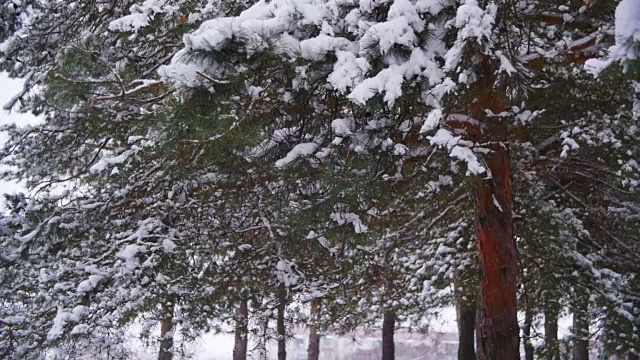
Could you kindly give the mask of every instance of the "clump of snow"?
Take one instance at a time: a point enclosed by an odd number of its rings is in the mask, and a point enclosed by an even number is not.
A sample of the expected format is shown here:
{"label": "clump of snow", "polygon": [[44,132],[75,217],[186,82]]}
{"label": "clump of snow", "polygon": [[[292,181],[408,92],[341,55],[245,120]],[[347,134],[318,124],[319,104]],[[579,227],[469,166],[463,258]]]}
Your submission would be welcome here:
{"label": "clump of snow", "polygon": [[64,330],[69,322],[78,322],[79,318],[78,316],[61,308],[59,308],[54,319],[53,320],[53,324],[49,331],[47,335],[47,340],[51,341],[57,339],[64,334]]}
{"label": "clump of snow", "polygon": [[260,97],[260,95],[264,89],[264,88],[251,85],[250,84],[247,88],[247,94],[254,99],[256,99]]}
{"label": "clump of snow", "polygon": [[85,324],[80,324],[73,327],[75,328],[72,329],[70,334],[74,335],[79,334],[83,334],[88,333],[91,327],[89,325]]}
{"label": "clump of snow", "polygon": [[377,94],[385,93],[383,100],[391,106],[402,94],[402,86],[404,81],[420,76],[427,78],[430,84],[436,84],[440,82],[443,74],[435,63],[423,50],[416,48],[412,52],[408,61],[401,64],[392,64],[387,67],[374,76],[364,80],[354,88],[348,97],[354,102],[360,104],[366,104],[367,101]]}
{"label": "clump of snow", "polygon": [[296,160],[301,157],[312,155],[317,149],[318,145],[315,143],[309,142],[311,143],[303,143],[295,145],[293,149],[283,158],[276,161],[275,166],[279,168],[283,168]]}
{"label": "clump of snow", "polygon": [[402,95],[402,85],[404,81],[401,65],[393,65],[388,68],[382,70],[375,76],[371,78],[367,78],[356,87],[352,91],[348,96],[353,102],[363,105],[370,99],[378,93],[385,93],[384,99],[387,103],[391,104]]}
{"label": "clump of snow", "polygon": [[386,54],[395,45],[401,45],[409,47],[413,47],[417,39],[413,30],[406,17],[397,17],[385,22],[377,23],[368,30],[362,38],[361,43],[365,48],[374,46],[379,48],[381,54]]}
{"label": "clump of snow", "polygon": [[322,34],[318,36],[310,39],[304,40],[300,42],[300,48],[301,56],[305,59],[318,61],[323,59],[329,52],[334,51],[345,50],[351,46],[351,42],[348,39],[329,36]]}
{"label": "clump of snow", "polygon": [[424,30],[425,21],[421,18],[417,11],[415,6],[411,2],[407,0],[395,0],[392,4],[389,9],[388,15],[388,19],[391,20],[398,18],[405,18],[411,26],[416,32],[420,32]]}
{"label": "clump of snow", "polygon": [[622,0],[618,5],[615,12],[615,45],[609,48],[609,57],[602,59],[589,59],[585,64],[585,69],[595,75],[597,75],[612,64],[616,62],[620,62],[625,65],[634,60],[640,59],[640,0]]}
{"label": "clump of snow", "polygon": [[244,29],[242,22],[238,19],[230,17],[223,17],[210,20],[203,23],[197,30],[190,34],[185,35],[183,40],[187,48],[193,50],[221,50],[232,38],[242,36]]}
{"label": "clump of snow", "polygon": [[459,29],[456,42],[447,52],[445,56],[445,71],[450,71],[456,68],[463,55],[463,50],[468,39],[475,38],[480,45],[483,41],[489,41],[492,37],[493,26],[497,12],[497,7],[495,3],[490,3],[483,11],[476,0],[466,0],[463,4],[458,7],[455,21],[452,25]]}
{"label": "clump of snow", "polygon": [[430,181],[427,183],[427,187],[428,191],[432,193],[436,193],[440,192],[441,188],[442,187],[447,186],[451,186],[453,185],[453,181],[452,177],[447,175],[448,176],[438,175],[439,179],[436,181]]}
{"label": "clump of snow", "polygon": [[500,61],[500,66],[498,70],[498,72],[505,72],[509,75],[511,75],[517,73],[517,71],[511,62],[504,54],[502,51],[496,51],[495,53],[498,57]]}
{"label": "clump of snow", "polygon": [[449,131],[445,129],[440,129],[432,136],[427,137],[430,141],[432,145],[447,148],[449,151],[451,157],[464,161],[467,165],[468,172],[473,175],[477,175],[485,172],[485,168],[480,163],[477,157],[470,148],[464,146],[460,146],[461,142],[461,136],[455,136]]}
{"label": "clump of snow", "polygon": [[[615,14],[615,29],[616,43],[623,44],[629,42],[636,42],[640,41],[640,0],[622,0],[617,6]],[[638,56],[637,52],[634,52],[634,58]]]}
{"label": "clump of snow", "polygon": [[133,154],[133,150],[126,150],[120,154],[116,156],[110,157],[104,157],[102,158],[90,167],[90,172],[94,173],[98,173],[106,169],[111,165],[120,164],[124,162]]}
{"label": "clump of snow", "polygon": [[466,147],[454,146],[450,152],[450,156],[458,159],[464,161],[467,165],[468,172],[473,175],[477,175],[485,172],[485,168],[479,162],[477,157],[472,150]]}
{"label": "clump of snow", "polygon": [[180,8],[175,5],[169,5],[167,1],[161,0],[145,0],[141,5],[135,4],[130,7],[131,14],[115,20],[109,24],[109,30],[117,32],[136,32],[145,27],[149,26],[150,22],[154,15],[161,13],[174,13]]}
{"label": "clump of snow", "polygon": [[104,276],[100,275],[90,275],[88,279],[81,282],[78,286],[76,290],[79,293],[87,293],[93,290],[104,278]]}
{"label": "clump of snow", "polygon": [[348,223],[352,224],[356,233],[365,233],[368,231],[368,227],[364,224],[360,218],[360,216],[354,213],[348,212],[334,212],[330,214],[330,219],[341,225]]}
{"label": "clump of snow", "polygon": [[334,64],[333,71],[327,78],[328,82],[337,90],[342,93],[346,92],[348,88],[352,88],[363,80],[365,74],[369,71],[370,66],[367,60],[362,57],[357,57],[354,53],[347,51],[337,51],[336,54],[337,58],[337,62]]}
{"label": "clump of snow", "polygon": [[162,248],[165,253],[173,253],[177,246],[174,241],[170,240],[172,239],[164,238],[162,244]]}
{"label": "clump of snow", "polygon": [[119,253],[119,257],[125,260],[126,266],[131,269],[137,267],[139,264],[139,260],[137,256],[140,253],[144,252],[146,249],[142,246],[134,244],[129,244],[123,248]]}
{"label": "clump of snow", "polygon": [[331,125],[334,132],[336,136],[347,136],[352,135],[355,128],[355,121],[352,119],[334,119]]}
{"label": "clump of snow", "polygon": [[398,155],[400,156],[404,155],[409,152],[409,148],[406,145],[397,143],[398,144],[394,144],[394,148],[393,153],[394,155]]}
{"label": "clump of snow", "polygon": [[579,148],[580,147],[576,141],[571,138],[568,137],[564,139],[562,143],[563,147],[562,151],[560,155],[563,158],[568,156],[569,149],[570,150],[574,150]]}
{"label": "clump of snow", "polygon": [[288,260],[280,259],[276,265],[275,274],[278,281],[283,284],[287,287],[292,287],[298,285],[302,279],[302,274],[298,271],[295,263]]}
{"label": "clump of snow", "polygon": [[213,64],[204,63],[195,58],[185,61],[186,55],[188,53],[187,49],[182,49],[175,54],[172,59],[170,64],[161,66],[158,70],[158,73],[163,80],[168,83],[177,88],[193,88],[202,86],[207,79],[198,74],[203,73],[207,70],[211,68]]}
{"label": "clump of snow", "polygon": [[428,115],[423,124],[420,131],[422,133],[430,131],[434,129],[439,125],[440,121],[443,117],[442,109],[438,108],[434,108],[436,109],[431,110]]}
{"label": "clump of snow", "polygon": [[453,136],[451,132],[445,129],[440,129],[432,136],[428,137],[432,145],[440,146],[449,148],[449,149],[458,144],[458,143],[461,138],[460,136]]}

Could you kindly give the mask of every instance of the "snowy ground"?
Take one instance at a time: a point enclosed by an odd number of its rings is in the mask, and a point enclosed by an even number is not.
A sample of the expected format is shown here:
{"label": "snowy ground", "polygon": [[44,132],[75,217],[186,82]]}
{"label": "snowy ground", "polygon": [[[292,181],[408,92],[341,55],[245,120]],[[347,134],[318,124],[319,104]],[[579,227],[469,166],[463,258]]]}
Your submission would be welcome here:
{"label": "snowy ground", "polygon": [[[455,321],[455,308],[446,308],[441,311],[438,318],[430,320],[430,332],[426,334],[411,334],[399,329],[395,334],[396,346],[396,359],[401,360],[453,360],[457,358],[457,327]],[[357,333],[344,336],[327,335],[321,338],[321,360],[368,360],[379,359],[381,351],[381,335],[379,331],[362,331]],[[231,358],[233,347],[233,334],[208,334],[199,340],[191,344],[186,345],[185,349],[192,354],[195,360],[227,360]],[[294,337],[287,342],[287,359],[294,360],[306,360],[307,340],[308,335],[304,329],[300,329]],[[138,344],[136,353],[136,357],[141,360],[155,359],[157,348],[144,348]],[[562,339],[570,334],[571,316],[561,318],[559,325],[559,335]],[[277,355],[276,342],[269,344],[269,360],[276,359]],[[543,334],[541,319],[537,319],[541,322],[534,333]]]}
{"label": "snowy ground", "polygon": [[[399,330],[396,336],[396,351],[398,360],[411,360],[415,359],[428,360],[443,360],[454,359],[457,349],[455,318],[455,309],[445,309],[440,319],[434,319],[431,333],[423,335],[409,334]],[[379,331],[362,332],[348,336],[339,336],[327,335],[321,339],[321,360],[339,360],[356,359],[360,360],[379,359],[381,351],[381,335]],[[195,345],[194,351],[197,360],[226,360],[230,358],[233,345],[233,335],[211,335],[205,337]],[[295,360],[306,360],[308,340],[306,331],[300,331],[299,335],[294,336],[287,344],[288,359]],[[276,344],[272,343],[270,347],[270,359],[276,359]]]}
{"label": "snowy ground", "polygon": [[[427,360],[452,360],[456,358],[457,344],[455,333],[431,333],[423,335],[397,333],[396,338],[396,358],[400,360],[412,360],[416,359]],[[362,333],[355,336],[338,336],[328,335],[321,338],[321,360],[347,360],[356,359],[360,360],[379,359],[381,351],[381,338],[378,331],[366,334]],[[216,335],[207,335],[200,340],[186,347],[187,351],[193,354],[194,360],[227,360],[231,358],[233,346],[233,335],[218,334]],[[287,359],[294,360],[307,360],[307,332],[302,332],[287,342]],[[155,359],[156,354],[153,348],[138,348],[135,355],[136,359]],[[268,345],[268,360],[277,359],[276,343],[274,342]]]}

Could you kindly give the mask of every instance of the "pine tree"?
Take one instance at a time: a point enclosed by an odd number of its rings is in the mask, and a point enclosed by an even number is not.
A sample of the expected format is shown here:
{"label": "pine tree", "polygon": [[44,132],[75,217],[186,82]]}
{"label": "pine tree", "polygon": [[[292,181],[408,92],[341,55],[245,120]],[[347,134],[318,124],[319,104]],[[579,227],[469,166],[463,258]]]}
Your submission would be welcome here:
{"label": "pine tree", "polygon": [[[398,323],[419,329],[423,318],[440,305],[468,302],[479,289],[476,354],[482,359],[512,359],[519,356],[518,295],[526,313],[525,335],[529,337],[534,314],[548,314],[550,357],[560,355],[554,332],[558,315],[575,305],[563,289],[592,295],[585,307],[595,315],[607,316],[607,351],[634,354],[638,348],[637,255],[640,247],[637,231],[639,181],[636,72],[638,30],[633,21],[635,0],[587,4],[565,4],[549,0],[533,3],[394,1],[275,0],[270,2],[144,1],[126,7],[90,2],[5,1],[0,12],[0,67],[14,76],[27,78],[25,88],[6,108],[42,114],[45,123],[30,128],[6,127],[10,137],[2,153],[6,179],[25,179],[34,196],[10,200],[12,212],[6,216],[1,261],[3,340],[14,357],[33,358],[54,347],[60,356],[74,356],[91,347],[113,348],[110,357],[127,357],[126,349],[114,345],[129,324],[142,323],[143,333],[157,341],[160,357],[171,358],[180,351],[174,333],[187,340],[233,323],[241,357],[243,340],[250,334],[263,343],[277,336],[282,356],[290,327],[302,323],[341,332],[382,322],[385,358],[394,358],[393,334]],[[297,307],[297,301],[324,303],[318,319],[310,319]],[[588,59],[609,48],[604,60]],[[453,282],[457,291],[445,293]]]}

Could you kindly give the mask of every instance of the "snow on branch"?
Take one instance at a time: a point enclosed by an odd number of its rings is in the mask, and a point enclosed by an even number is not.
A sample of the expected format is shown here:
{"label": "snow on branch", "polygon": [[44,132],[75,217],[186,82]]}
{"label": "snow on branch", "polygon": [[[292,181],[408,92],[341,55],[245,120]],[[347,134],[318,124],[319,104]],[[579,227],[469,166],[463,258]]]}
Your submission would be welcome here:
{"label": "snow on branch", "polygon": [[461,146],[463,142],[460,136],[454,136],[449,130],[443,129],[439,129],[435,135],[426,137],[430,140],[432,145],[446,148],[450,151],[450,156],[463,161],[467,163],[468,172],[474,175],[478,175],[485,172],[485,168],[480,163],[477,157],[469,147]]}
{"label": "snow on branch", "polygon": [[603,59],[589,59],[585,64],[586,69],[594,75],[597,75],[614,63],[618,62],[623,64],[625,67],[632,61],[640,59],[640,0],[622,0],[617,6],[615,14],[615,45],[610,47],[608,56]]}
{"label": "snow on branch", "polygon": [[312,142],[308,143],[303,143],[295,145],[291,151],[283,158],[276,161],[275,166],[279,168],[283,168],[296,160],[301,157],[305,157],[310,155],[314,153],[318,148],[318,144]]}
{"label": "snow on branch", "polygon": [[31,71],[26,77],[24,81],[23,89],[18,93],[11,98],[3,107],[3,110],[7,111],[11,111],[17,102],[25,95],[29,92],[32,87],[32,86],[31,82],[34,76],[35,72]]}
{"label": "snow on branch", "polygon": [[164,85],[163,81],[144,79],[140,79],[132,82],[131,84],[133,87],[127,90],[123,90],[120,94],[116,95],[110,95],[102,97],[94,98],[89,100],[89,105],[93,105],[98,102],[112,101],[117,100],[125,100],[129,96],[140,93],[145,91],[149,91],[160,87]]}

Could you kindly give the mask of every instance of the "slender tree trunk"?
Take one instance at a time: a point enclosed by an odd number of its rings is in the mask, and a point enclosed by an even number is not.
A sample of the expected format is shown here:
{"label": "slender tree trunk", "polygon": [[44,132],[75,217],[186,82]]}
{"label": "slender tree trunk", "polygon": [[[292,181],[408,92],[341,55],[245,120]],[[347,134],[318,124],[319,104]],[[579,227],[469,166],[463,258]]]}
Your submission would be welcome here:
{"label": "slender tree trunk", "polygon": [[286,336],[285,317],[287,290],[284,284],[280,284],[278,292],[278,311],[277,315],[278,353],[278,360],[286,360]]}
{"label": "slender tree trunk", "polygon": [[458,360],[476,360],[475,347],[475,332],[477,305],[477,300],[474,296],[472,299],[463,299],[459,295],[457,302],[456,311],[457,309],[458,337],[459,341],[458,354]]}
{"label": "slender tree trunk", "polygon": [[259,358],[261,360],[268,360],[268,354],[267,347],[269,328],[270,318],[265,316],[261,327],[262,333],[258,341],[257,347]]}
{"label": "slender tree trunk", "polygon": [[163,305],[163,317],[160,321],[160,346],[158,356],[158,360],[172,360],[173,356],[173,337],[174,333],[173,324],[174,302],[170,302],[170,303]]}
{"label": "slender tree trunk", "polygon": [[[307,353],[307,360],[319,360],[320,348],[320,335],[318,334],[316,326],[312,324],[309,330],[309,343]],[[321,299],[314,299],[311,303],[311,317],[312,321],[316,321],[319,319],[321,311]]]}
{"label": "slender tree trunk", "polygon": [[589,360],[589,312],[588,295],[583,291],[576,293],[576,300],[574,304],[573,317],[573,334],[574,338],[573,357],[574,360]]}
{"label": "slender tree trunk", "polygon": [[396,315],[395,311],[385,311],[383,320],[382,337],[382,360],[395,360],[395,351],[394,336],[396,320]]}
{"label": "slender tree trunk", "polygon": [[523,331],[524,344],[525,356],[525,360],[534,360],[534,348],[531,342],[531,335],[532,319],[533,317],[530,310],[527,308],[525,311],[525,321]]}
{"label": "slender tree trunk", "polygon": [[560,360],[560,355],[558,339],[558,311],[555,309],[546,309],[545,312],[545,321],[544,325],[545,333],[545,359],[550,360]]}
{"label": "slender tree trunk", "polygon": [[233,356],[233,360],[246,360],[247,356],[248,344],[248,303],[246,299],[241,299],[236,310],[236,315],[235,334]]}
{"label": "slender tree trunk", "polygon": [[487,143],[491,151],[483,157],[486,172],[475,177],[475,198],[477,246],[481,271],[480,284],[480,319],[477,329],[478,360],[519,360],[519,328],[517,318],[517,267],[516,246],[512,226],[512,187],[510,177],[510,167],[508,150],[504,142],[507,137],[507,130],[504,124],[493,120],[487,120],[485,109],[489,109],[496,113],[500,113],[505,109],[499,94],[492,92],[493,85],[493,76],[489,74],[480,74],[482,80],[476,83],[473,90],[474,100],[471,106],[471,116],[485,126],[484,131],[476,130],[481,135],[471,136],[475,140]]}

